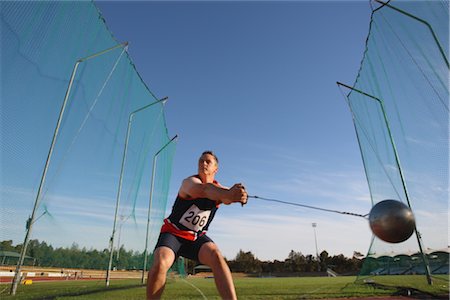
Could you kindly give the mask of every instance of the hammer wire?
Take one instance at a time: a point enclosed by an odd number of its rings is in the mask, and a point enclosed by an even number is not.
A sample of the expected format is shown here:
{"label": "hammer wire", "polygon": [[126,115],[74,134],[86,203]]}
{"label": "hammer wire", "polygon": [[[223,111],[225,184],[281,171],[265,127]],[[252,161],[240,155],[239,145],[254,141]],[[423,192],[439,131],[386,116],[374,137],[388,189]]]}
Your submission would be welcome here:
{"label": "hammer wire", "polygon": [[312,209],[323,211],[336,213],[346,215],[356,216],[359,217],[366,218],[370,214],[365,214],[365,215],[349,212],[334,210],[323,208],[308,205],[291,202],[284,201],[276,199],[273,199],[261,197],[254,195],[248,195],[248,198],[252,198],[267,201],[280,203],[285,204],[302,207]]}

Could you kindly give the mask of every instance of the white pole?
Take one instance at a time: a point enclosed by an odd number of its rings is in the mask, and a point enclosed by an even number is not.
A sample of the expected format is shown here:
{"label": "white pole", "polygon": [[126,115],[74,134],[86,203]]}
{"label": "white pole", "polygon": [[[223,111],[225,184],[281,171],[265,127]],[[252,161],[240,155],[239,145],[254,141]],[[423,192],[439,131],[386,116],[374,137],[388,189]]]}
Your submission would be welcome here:
{"label": "white pole", "polygon": [[154,182],[156,167],[156,160],[158,156],[170,143],[178,138],[178,136],[176,135],[167,143],[154,155],[153,160],[152,176],[151,180],[151,184],[149,202],[147,221],[146,234],[145,246],[144,255],[144,261],[142,275],[141,281],[143,285],[145,282],[145,275],[147,262],[148,240],[149,232],[150,216],[153,196]]}

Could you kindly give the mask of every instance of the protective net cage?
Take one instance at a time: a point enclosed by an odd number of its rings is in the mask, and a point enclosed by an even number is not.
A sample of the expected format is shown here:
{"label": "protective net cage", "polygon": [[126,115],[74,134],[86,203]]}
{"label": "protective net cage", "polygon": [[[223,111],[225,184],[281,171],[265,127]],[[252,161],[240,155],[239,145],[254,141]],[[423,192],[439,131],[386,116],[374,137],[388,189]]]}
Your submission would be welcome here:
{"label": "protective net cage", "polygon": [[[169,138],[164,112],[164,101],[154,95],[143,81],[127,52],[128,45],[115,40],[93,1],[1,1],[0,5],[1,27],[1,168],[0,189],[1,205],[0,232],[2,268],[8,268],[17,263],[27,229],[32,229],[24,266],[59,268],[52,275],[69,277],[76,273],[92,279],[104,280],[112,256],[112,278],[120,277],[120,270],[143,270],[143,254],[146,246],[149,254],[153,249],[165,211],[176,141]],[[67,270],[70,269],[99,269],[104,271],[93,273]],[[109,255],[112,242],[114,255]],[[31,217],[36,202],[35,216]]]}
{"label": "protective net cage", "polygon": [[[423,276],[425,280],[448,280],[449,260],[448,235],[449,165],[449,66],[448,62],[449,44],[449,1],[391,1],[385,4],[374,0],[371,4],[373,8],[366,48],[358,75],[353,87],[348,87],[346,99],[351,110],[363,160],[373,205],[385,199],[398,200],[411,207],[415,217],[417,229],[409,239],[400,243],[388,243],[374,236],[357,280],[387,284],[388,275],[410,275]],[[404,280],[405,287],[415,282]]]}

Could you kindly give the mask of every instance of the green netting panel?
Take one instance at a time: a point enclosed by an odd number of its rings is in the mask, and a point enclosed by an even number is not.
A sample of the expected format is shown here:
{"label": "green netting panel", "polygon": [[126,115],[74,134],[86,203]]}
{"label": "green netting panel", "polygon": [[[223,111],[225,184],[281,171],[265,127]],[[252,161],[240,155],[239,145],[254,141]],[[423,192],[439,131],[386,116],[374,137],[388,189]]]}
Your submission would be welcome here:
{"label": "green netting panel", "polygon": [[[175,153],[176,145],[176,140],[169,141],[160,141],[167,144],[158,143],[162,148],[151,151],[151,155],[147,155],[146,160],[135,165],[140,169],[131,174],[133,178],[129,181],[134,185],[126,192],[124,191],[124,197],[125,201],[121,204],[120,209],[119,236],[118,245],[125,247],[131,244],[140,244],[142,250],[144,250],[148,223],[148,234],[147,253],[151,253],[157,241],[167,205],[167,198],[172,167],[172,160]],[[145,116],[141,115],[141,122],[147,123]],[[145,270],[148,270],[151,265],[150,260]],[[141,175],[143,171],[147,175]],[[135,120],[138,122],[137,115]],[[136,181],[140,178],[141,182]],[[143,264],[139,267],[143,268]]]}
{"label": "green netting panel", "polygon": [[177,275],[181,277],[185,277],[187,276],[185,268],[185,259],[182,257],[178,257],[169,271],[170,272],[176,272]]}
{"label": "green netting panel", "polygon": [[[448,62],[449,28],[449,16],[448,1],[390,1],[387,7],[374,2],[374,7],[366,50],[354,88],[347,97],[352,112],[369,185],[373,204],[386,199],[395,199],[407,203],[407,195],[415,216],[417,228],[422,238],[424,252],[431,264],[430,253],[441,249],[448,253],[448,198],[449,178],[448,174],[449,160],[449,71]],[[390,274],[425,274],[425,266],[422,256],[411,257],[419,251],[418,238],[414,235],[404,243],[394,244],[384,242],[375,237],[368,252],[368,256],[362,268],[361,275]],[[431,272],[439,273],[440,267],[435,267]],[[406,189],[404,188],[400,171],[402,170]],[[395,149],[400,163],[398,163],[395,154]]]}
{"label": "green netting panel", "polygon": [[166,212],[167,196],[169,188],[169,181],[165,178],[171,178],[172,163],[176,148],[176,143],[171,141],[164,150],[160,152],[158,156],[154,160],[155,165],[154,184],[154,188],[151,206],[150,224],[149,231],[149,250],[153,251],[155,245],[160,231],[161,224]]}
{"label": "green netting panel", "polygon": [[[1,1],[1,8],[1,149],[1,201],[0,240],[13,240],[13,244],[22,244],[25,234],[25,224],[32,211],[58,118],[73,72],[74,77],[39,201],[31,238],[46,242],[54,247],[70,247],[74,242],[79,248],[107,250],[112,232],[116,201],[120,199],[114,245],[122,245],[124,249],[143,253],[144,249],[154,155],[170,141],[165,120],[163,102],[154,96],[140,77],[127,52],[127,46],[116,41],[109,31],[93,2],[69,1],[49,1],[9,2]],[[158,156],[152,203],[150,244],[153,248],[166,205],[173,157],[176,143],[172,142]],[[119,179],[122,178],[122,188],[119,194]],[[75,70],[76,61],[84,58]]]}

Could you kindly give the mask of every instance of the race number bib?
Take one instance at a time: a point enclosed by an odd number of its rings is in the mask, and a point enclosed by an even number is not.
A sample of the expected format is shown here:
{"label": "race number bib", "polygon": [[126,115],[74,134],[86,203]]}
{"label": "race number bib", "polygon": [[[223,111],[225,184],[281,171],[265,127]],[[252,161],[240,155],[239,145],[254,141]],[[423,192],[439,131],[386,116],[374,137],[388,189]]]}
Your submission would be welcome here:
{"label": "race number bib", "polygon": [[191,230],[197,232],[197,231],[201,231],[206,224],[207,224],[211,211],[204,211],[200,210],[197,206],[193,204],[185,213],[181,218],[179,222],[181,224],[185,226]]}

